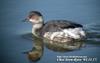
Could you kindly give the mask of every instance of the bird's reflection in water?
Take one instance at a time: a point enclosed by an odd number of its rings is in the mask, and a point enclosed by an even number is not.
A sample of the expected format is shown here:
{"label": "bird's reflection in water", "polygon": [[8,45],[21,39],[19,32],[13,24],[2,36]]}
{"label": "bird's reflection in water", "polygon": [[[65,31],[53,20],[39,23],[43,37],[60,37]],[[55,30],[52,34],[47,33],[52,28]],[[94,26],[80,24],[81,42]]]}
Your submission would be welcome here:
{"label": "bird's reflection in water", "polygon": [[68,42],[70,43],[67,42],[63,43],[62,43],[54,41],[49,41],[51,40],[44,39],[44,43],[47,48],[53,51],[58,52],[66,52],[80,49],[83,45],[85,43],[81,41]]}
{"label": "bird's reflection in water", "polygon": [[[38,38],[32,35],[32,37],[29,33],[28,36],[31,36],[30,40],[31,38],[33,42],[33,46],[31,51],[24,52],[27,53],[27,56],[30,61],[30,62],[34,63],[40,60],[43,54],[43,49],[44,51],[43,44],[43,40],[40,38]],[[24,35],[24,37],[25,37],[25,36]],[[26,38],[27,38],[27,37],[26,36]]]}
{"label": "bird's reflection in water", "polygon": [[87,44],[97,45],[95,46],[100,45],[100,25],[98,24],[93,25],[95,24],[91,25],[88,25],[85,27],[87,32],[87,39],[84,41],[75,41],[71,42],[67,43],[69,42],[62,43],[54,41],[52,41],[45,39],[38,38],[34,36],[33,37],[31,33],[23,35],[24,38],[27,39],[32,40],[34,44],[32,50],[28,52],[27,51],[27,56],[31,61],[35,62],[40,60],[43,55],[43,51],[44,47],[43,49],[44,45],[49,49],[56,52],[66,52],[80,49],[83,45],[84,47],[84,42],[87,46]]}
{"label": "bird's reflection in water", "polygon": [[27,55],[28,59],[32,61],[32,62],[36,62],[40,60],[43,54],[44,46],[44,45],[49,49],[53,51],[60,52],[66,52],[79,49],[83,46],[83,42],[82,41],[70,42],[65,42],[63,43],[49,40],[42,38],[43,39],[39,38],[38,38],[34,36],[30,33],[23,36],[26,40],[27,39],[34,41],[33,42],[33,46],[32,50],[27,52]]}

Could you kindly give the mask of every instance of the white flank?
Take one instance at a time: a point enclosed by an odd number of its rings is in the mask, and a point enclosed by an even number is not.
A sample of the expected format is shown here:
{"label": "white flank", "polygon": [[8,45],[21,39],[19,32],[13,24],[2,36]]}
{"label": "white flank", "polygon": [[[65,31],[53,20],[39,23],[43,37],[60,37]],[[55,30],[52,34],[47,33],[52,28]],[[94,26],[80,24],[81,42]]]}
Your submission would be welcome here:
{"label": "white flank", "polygon": [[46,32],[44,35],[44,37],[49,37],[50,40],[52,40],[56,37],[68,37],[76,39],[79,39],[85,36],[85,32],[81,29],[83,28],[73,28],[75,29],[69,28],[71,29],[65,29],[61,31],[53,32]]}
{"label": "white flank", "polygon": [[62,31],[66,34],[68,34],[68,36],[75,39],[79,39],[83,37],[85,37],[85,33],[82,28],[76,28],[72,29],[65,29]]}
{"label": "white flank", "polygon": [[54,38],[55,37],[63,37],[64,33],[65,32],[56,32],[52,33],[52,34],[50,38],[52,41]]}

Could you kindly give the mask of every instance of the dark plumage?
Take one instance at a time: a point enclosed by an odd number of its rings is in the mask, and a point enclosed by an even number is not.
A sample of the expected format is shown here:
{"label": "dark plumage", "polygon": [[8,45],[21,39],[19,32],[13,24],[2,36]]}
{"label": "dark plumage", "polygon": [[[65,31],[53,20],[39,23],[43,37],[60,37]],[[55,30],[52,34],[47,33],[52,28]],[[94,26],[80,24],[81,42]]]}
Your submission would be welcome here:
{"label": "dark plumage", "polygon": [[36,11],[31,11],[30,13],[29,11],[29,16],[28,17],[30,18],[35,15],[42,16],[42,14],[40,12]]}
{"label": "dark plumage", "polygon": [[73,28],[82,27],[84,27],[80,24],[77,24],[77,23],[66,20],[51,20],[47,22],[44,24],[43,30],[46,32],[50,31],[54,32],[59,31],[63,29]]}
{"label": "dark plumage", "polygon": [[31,11],[28,16],[28,19],[33,25],[32,31],[33,35],[38,36],[36,37],[40,37],[40,36],[44,38],[50,39],[51,40],[55,40],[56,37],[58,39],[56,40],[62,41],[60,39],[64,38],[67,40],[64,40],[64,42],[70,40],[68,39],[69,37],[75,39],[80,39],[84,37],[85,35],[85,33],[83,29],[83,26],[80,24],[66,20],[53,20],[47,21],[45,24],[44,21],[43,17],[41,13],[37,11]]}

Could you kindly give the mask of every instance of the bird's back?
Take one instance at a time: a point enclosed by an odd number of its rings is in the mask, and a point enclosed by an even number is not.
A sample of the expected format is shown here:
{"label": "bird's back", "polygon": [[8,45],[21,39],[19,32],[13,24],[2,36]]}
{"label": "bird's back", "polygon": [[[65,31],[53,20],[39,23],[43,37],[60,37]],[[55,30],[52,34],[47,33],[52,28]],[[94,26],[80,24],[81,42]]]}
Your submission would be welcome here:
{"label": "bird's back", "polygon": [[[77,23],[65,20],[52,20],[47,22],[46,22],[41,30],[41,36],[48,39],[56,41],[68,42],[69,41],[72,39],[81,39],[84,35],[85,37],[85,32],[81,29],[84,27],[80,24],[77,24]],[[69,40],[69,38],[70,38],[70,39]]]}
{"label": "bird's back", "polygon": [[47,22],[46,22],[43,27],[43,32],[49,32],[47,31],[54,32],[59,31],[63,29],[73,28],[82,27],[83,27],[83,26],[74,22],[73,22],[66,20],[51,20]]}

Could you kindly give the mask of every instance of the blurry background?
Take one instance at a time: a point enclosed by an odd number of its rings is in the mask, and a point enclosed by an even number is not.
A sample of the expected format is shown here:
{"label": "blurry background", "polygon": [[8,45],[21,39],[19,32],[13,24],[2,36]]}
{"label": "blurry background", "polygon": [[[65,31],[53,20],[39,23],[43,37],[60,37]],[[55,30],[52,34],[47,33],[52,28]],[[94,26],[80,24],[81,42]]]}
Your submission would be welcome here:
{"label": "blurry background", "polygon": [[[100,1],[98,0],[0,0],[0,49],[1,49],[0,53],[0,57],[1,61],[0,63],[29,63],[29,62],[26,56],[21,52],[29,50],[32,48],[32,41],[30,40],[24,39],[20,36],[28,33],[32,33],[31,32],[32,25],[29,23],[23,23],[22,20],[27,16],[28,12],[32,10],[36,10],[40,11],[43,15],[46,23],[47,20],[58,19],[65,19],[80,23],[81,24],[85,25],[90,24],[94,24],[99,22],[100,20]],[[98,59],[98,61],[92,63],[100,63],[100,50],[99,52],[100,46],[91,44],[88,44],[87,47],[81,49],[81,50],[69,52],[64,53],[54,52],[46,48],[44,50],[44,54],[40,61],[37,63],[52,63],[50,62],[56,63],[56,56],[59,55],[65,55],[65,56],[69,55],[69,56],[73,55],[78,56],[80,55],[92,57],[97,57]]]}

